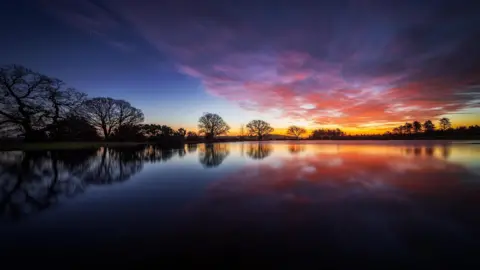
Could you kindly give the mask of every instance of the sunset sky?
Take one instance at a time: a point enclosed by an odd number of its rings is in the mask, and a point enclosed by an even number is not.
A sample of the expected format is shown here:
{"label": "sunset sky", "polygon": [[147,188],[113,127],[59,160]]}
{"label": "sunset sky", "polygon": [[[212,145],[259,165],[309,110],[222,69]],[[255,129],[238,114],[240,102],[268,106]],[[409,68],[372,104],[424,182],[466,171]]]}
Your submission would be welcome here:
{"label": "sunset sky", "polygon": [[270,123],[280,134],[292,123],[311,129],[321,127],[339,127],[350,133],[366,133],[381,132],[409,121],[449,117],[455,126],[480,124],[480,11],[478,1],[381,1],[369,0],[301,1],[257,1],[131,0],[20,0],[2,2],[0,13],[0,64],[20,64],[42,73],[59,78],[91,97],[104,96],[127,100],[145,112],[146,122],[163,124],[195,130],[198,119],[204,112],[219,113],[232,128],[233,135],[238,132],[240,125],[255,119],[262,119]]}

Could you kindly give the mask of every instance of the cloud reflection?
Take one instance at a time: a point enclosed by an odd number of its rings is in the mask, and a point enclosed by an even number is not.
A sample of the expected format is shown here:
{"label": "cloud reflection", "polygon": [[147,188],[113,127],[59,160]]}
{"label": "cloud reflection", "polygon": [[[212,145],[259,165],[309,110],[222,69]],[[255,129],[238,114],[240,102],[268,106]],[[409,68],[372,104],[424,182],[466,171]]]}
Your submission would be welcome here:
{"label": "cloud reflection", "polygon": [[[461,233],[465,229],[449,209],[462,209],[466,214],[474,210],[473,204],[479,203],[477,175],[463,166],[450,162],[442,157],[441,151],[450,151],[450,146],[403,146],[386,149],[382,146],[352,146],[336,151],[330,151],[321,145],[317,147],[309,146],[307,155],[290,155],[277,157],[282,166],[275,166],[269,163],[253,163],[211,184],[205,196],[190,209],[193,219],[200,218],[204,226],[211,226],[208,220],[222,220],[226,222],[221,229],[228,230],[231,220],[235,220],[235,225],[244,228],[251,226],[266,226],[274,221],[290,228],[305,228],[306,224],[325,226],[352,226],[374,232],[384,222],[398,220],[398,224],[393,224],[384,231],[378,231],[388,238],[406,233],[401,226],[409,226],[413,223],[423,228],[431,225],[451,233]],[[448,203],[449,208],[438,208],[439,204]],[[440,151],[440,157],[433,154],[436,150]],[[195,214],[201,213],[201,218]]]}

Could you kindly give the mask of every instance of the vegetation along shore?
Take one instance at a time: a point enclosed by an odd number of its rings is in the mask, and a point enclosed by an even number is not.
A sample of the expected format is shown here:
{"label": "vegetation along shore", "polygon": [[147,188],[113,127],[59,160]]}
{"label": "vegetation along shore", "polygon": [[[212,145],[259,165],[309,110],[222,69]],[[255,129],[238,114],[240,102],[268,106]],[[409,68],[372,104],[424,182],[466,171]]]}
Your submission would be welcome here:
{"label": "vegetation along shore", "polygon": [[206,113],[198,119],[198,131],[188,131],[183,128],[174,129],[166,125],[148,123],[144,123],[144,114],[141,110],[131,105],[128,101],[106,97],[98,97],[88,98],[86,94],[68,86],[61,80],[44,75],[19,65],[10,65],[0,68],[0,149],[5,150],[32,149],[66,149],[90,147],[151,143],[167,147],[176,147],[188,143],[224,141],[293,139],[330,140],[471,140],[480,139],[480,125],[454,127],[448,118],[441,118],[437,124],[430,120],[408,122],[383,134],[355,135],[348,134],[339,129],[314,129],[309,134],[305,128],[293,125],[288,128],[286,134],[274,134],[274,128],[264,120],[256,119],[241,127],[239,136],[228,136],[231,127],[216,113]]}

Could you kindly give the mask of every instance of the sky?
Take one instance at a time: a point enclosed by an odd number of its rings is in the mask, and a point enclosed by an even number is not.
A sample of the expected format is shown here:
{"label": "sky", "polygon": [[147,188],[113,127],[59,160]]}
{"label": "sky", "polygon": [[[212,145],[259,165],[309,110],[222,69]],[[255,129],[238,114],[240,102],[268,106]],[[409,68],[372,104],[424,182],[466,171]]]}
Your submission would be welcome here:
{"label": "sky", "polygon": [[480,3],[476,1],[415,1],[337,0],[333,1],[231,0],[210,1],[186,0],[17,0],[2,0],[0,12],[0,64],[20,64],[44,74],[58,78],[92,97],[105,96],[127,100],[134,106],[143,110],[147,122],[195,130],[198,119],[204,112],[218,113],[231,127],[231,134],[238,133],[240,126],[254,119],[266,120],[281,134],[289,125],[300,125],[310,130],[316,128],[340,128],[350,133],[380,133],[409,121],[437,120],[442,117],[449,117],[455,126],[480,124]]}

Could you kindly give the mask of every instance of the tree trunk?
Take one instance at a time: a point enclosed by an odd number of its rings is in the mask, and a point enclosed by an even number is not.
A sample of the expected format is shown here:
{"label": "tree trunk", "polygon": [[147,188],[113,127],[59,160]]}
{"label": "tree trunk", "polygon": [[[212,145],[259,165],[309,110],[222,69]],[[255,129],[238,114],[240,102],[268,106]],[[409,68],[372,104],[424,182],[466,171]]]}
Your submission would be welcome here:
{"label": "tree trunk", "polygon": [[29,122],[24,121],[22,124],[24,131],[24,140],[27,142],[31,142],[36,140],[35,137],[34,131],[31,126]]}
{"label": "tree trunk", "polygon": [[109,136],[109,134],[107,129],[104,125],[104,127],[102,127],[104,135],[104,139],[107,140],[108,140]]}

